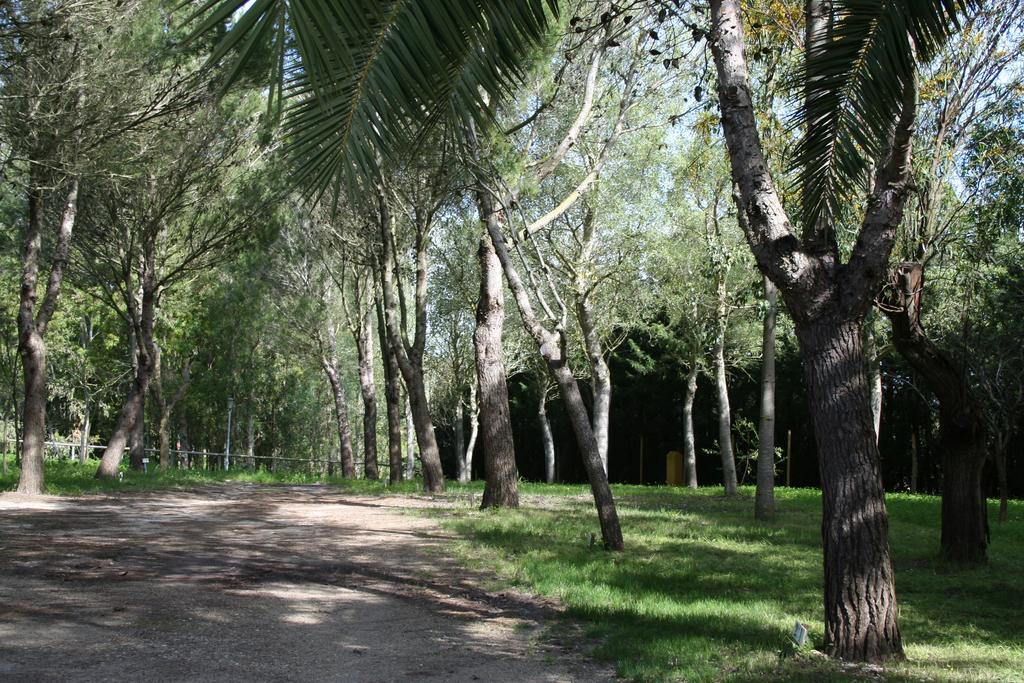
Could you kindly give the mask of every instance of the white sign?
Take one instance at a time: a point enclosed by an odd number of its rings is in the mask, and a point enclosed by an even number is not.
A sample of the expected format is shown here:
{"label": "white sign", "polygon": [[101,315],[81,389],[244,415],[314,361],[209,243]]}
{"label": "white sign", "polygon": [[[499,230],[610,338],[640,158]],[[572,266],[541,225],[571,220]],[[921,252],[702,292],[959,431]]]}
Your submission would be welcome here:
{"label": "white sign", "polygon": [[150,462],[149,458],[143,458],[142,461],[143,464],[147,464]]}
{"label": "white sign", "polygon": [[792,635],[793,642],[799,647],[803,646],[807,640],[808,632],[806,626],[799,622],[796,622]]}

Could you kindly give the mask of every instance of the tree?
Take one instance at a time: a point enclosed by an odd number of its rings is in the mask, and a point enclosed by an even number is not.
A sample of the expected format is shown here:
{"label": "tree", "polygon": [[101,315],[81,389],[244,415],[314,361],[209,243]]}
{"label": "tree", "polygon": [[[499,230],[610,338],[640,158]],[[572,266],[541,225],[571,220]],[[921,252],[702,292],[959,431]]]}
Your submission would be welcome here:
{"label": "tree", "polygon": [[[802,175],[803,240],[796,236],[766,161],[751,100],[741,6],[737,0],[712,1],[710,43],[718,77],[718,96],[734,181],[747,238],[763,273],[776,284],[794,321],[804,364],[822,476],[825,583],[826,651],[842,659],[880,661],[903,655],[888,542],[888,525],[878,459],[861,332],[862,321],[882,279],[906,201],[917,100],[915,57],[927,60],[955,26],[958,3],[934,2],[905,6],[881,2],[869,8],[848,7],[833,20],[831,3],[808,0],[807,64],[802,82],[807,92],[802,118],[812,123],[799,151],[806,172]],[[846,196],[858,187],[870,159],[881,158],[856,242],[845,264],[840,260],[833,223]],[[853,55],[862,60],[863,70],[851,69]],[[864,520],[852,527],[848,519]]]}

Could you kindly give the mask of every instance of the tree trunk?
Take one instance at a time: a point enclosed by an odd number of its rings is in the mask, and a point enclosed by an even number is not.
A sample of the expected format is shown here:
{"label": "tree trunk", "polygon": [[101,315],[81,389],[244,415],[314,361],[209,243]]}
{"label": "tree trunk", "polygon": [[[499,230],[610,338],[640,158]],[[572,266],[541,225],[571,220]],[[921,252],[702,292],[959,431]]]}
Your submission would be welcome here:
{"label": "tree trunk", "polygon": [[869,322],[865,327],[865,354],[867,359],[869,383],[871,394],[871,405],[873,417],[873,422],[877,444],[879,440],[882,411],[883,393],[882,375],[879,363],[879,356],[875,336]]}
{"label": "tree trunk", "polygon": [[[136,343],[136,370],[133,381],[113,432],[104,451],[96,477],[111,479],[117,477],[125,448],[133,436],[142,433],[137,431],[143,422],[144,404],[159,351],[153,338],[156,306],[156,282],[153,259],[151,252],[144,262],[141,293],[137,320],[133,315],[133,324]],[[142,464],[139,456],[138,467]]]}
{"label": "tree trunk", "polygon": [[794,320],[800,345],[821,471],[823,511],[825,651],[845,660],[876,662],[903,657],[888,536],[888,523],[861,336],[863,319],[880,285],[906,202],[917,101],[916,81],[905,82],[901,111],[888,143],[888,156],[878,168],[859,232],[846,263],[842,263],[829,225],[808,225],[806,244],[795,235],[760,142],[748,70],[740,0],[710,0],[711,28],[709,39],[718,78],[718,100],[739,211],[737,216],[761,271],[776,284]]}
{"label": "tree trunk", "polygon": [[524,284],[507,251],[500,223],[494,220],[486,222],[488,233],[511,290],[515,296],[523,323],[534,340],[547,367],[554,376],[569,414],[576,440],[586,469],[600,524],[604,546],[608,550],[620,551],[624,548],[621,529],[607,476],[602,465],[597,442],[576,380],[568,365],[565,331],[561,329],[553,333],[542,326],[534,312],[531,301]]}
{"label": "tree trunk", "polygon": [[723,484],[726,495],[734,495],[737,491],[737,478],[731,431],[731,414],[728,391],[724,352],[724,325],[719,331],[715,344],[714,357],[716,388],[716,394],[718,409],[718,424],[719,448],[722,465]]}
{"label": "tree trunk", "polygon": [[586,348],[590,369],[593,401],[591,419],[592,427],[605,473],[607,476],[608,466],[609,418],[612,386],[610,371],[604,357],[603,349],[597,329],[593,319],[593,313],[589,299],[582,297],[577,300],[577,315]]}
{"label": "tree trunk", "polygon": [[892,339],[897,350],[926,382],[939,401],[940,446],[942,453],[943,481],[941,552],[946,561],[958,564],[986,563],[989,532],[987,517],[987,504],[981,489],[981,476],[987,453],[987,428],[979,403],[971,391],[966,368],[929,340],[920,320],[921,301],[924,285],[924,268],[919,263],[904,263],[894,269],[890,285],[885,290],[881,307],[890,320],[893,332]]}
{"label": "tree trunk", "polygon": [[475,383],[471,383],[470,388],[470,401],[469,408],[470,430],[469,439],[465,449],[463,457],[467,480],[467,482],[472,480],[473,457],[479,433],[479,407],[477,387]]}
{"label": "tree trunk", "polygon": [[456,399],[456,404],[453,428],[454,432],[454,442],[453,447],[457,468],[457,478],[460,483],[467,483],[469,480],[469,475],[466,469],[465,450],[464,417],[464,408],[462,397],[458,396]]}
{"label": "tree trunk", "polygon": [[755,518],[761,520],[772,519],[775,514],[774,482],[775,476],[775,386],[776,382],[775,359],[777,291],[774,285],[768,278],[764,278],[765,292],[768,305],[763,323],[761,391],[761,409],[759,425],[759,449],[757,469],[757,483],[755,499]]}
{"label": "tree trunk", "polygon": [[22,361],[24,393],[20,462],[21,470],[17,491],[22,494],[37,495],[43,493],[44,483],[43,461],[45,446],[47,378],[45,335],[48,324],[56,308],[62,283],[64,269],[69,257],[70,242],[77,212],[78,180],[73,178],[65,203],[43,302],[36,312],[40,254],[42,246],[42,222],[44,218],[44,197],[39,187],[41,183],[34,164],[30,179],[29,200],[29,219],[23,243],[20,295],[18,314],[18,350]]}
{"label": "tree trunk", "polygon": [[334,405],[335,421],[339,442],[339,452],[343,478],[353,479],[356,475],[348,416],[347,403],[337,360],[333,355],[323,355],[321,359],[321,366],[328,380],[332,393]]}
{"label": "tree trunk", "polygon": [[422,219],[417,219],[415,303],[415,336],[412,345],[408,344],[399,321],[399,314],[394,289],[395,267],[393,218],[383,184],[378,187],[378,201],[383,257],[381,271],[382,291],[385,325],[408,393],[410,408],[419,448],[425,488],[432,493],[439,493],[444,491],[444,477],[424,380],[423,361],[427,329],[427,253],[428,249],[427,226]]}
{"label": "tree trunk", "polygon": [[823,531],[827,652],[839,658],[857,661],[878,661],[903,654],[898,625],[893,572],[888,541],[888,522],[873,423],[859,320],[852,321],[826,317],[813,321],[797,321],[796,328],[804,360],[804,368],[823,483]]}
{"label": "tree trunk", "polygon": [[251,403],[248,410],[247,423],[247,467],[250,471],[255,469],[255,422],[253,409]]}
{"label": "tree trunk", "polygon": [[359,359],[359,373],[360,387],[363,405],[363,445],[365,478],[372,480],[379,479],[378,462],[377,429],[377,408],[376,385],[374,375],[374,358],[372,317],[373,313],[372,303],[369,299],[370,287],[366,286],[366,299],[360,302],[362,312],[357,339],[357,348]]}
{"label": "tree trunk", "polygon": [[545,471],[545,481],[549,484],[554,483],[555,479],[556,461],[556,457],[553,436],[546,409],[547,399],[545,387],[542,387],[538,400],[538,420],[540,424],[544,453]]}
{"label": "tree trunk", "polygon": [[1000,499],[998,521],[1001,523],[1008,521],[1008,486],[1006,460],[1006,454],[1008,435],[1002,438],[995,454],[995,459]]}
{"label": "tree trunk", "polygon": [[684,465],[686,486],[693,489],[698,487],[695,440],[693,420],[693,409],[699,372],[699,365],[696,353],[691,361],[687,378],[686,391],[684,399],[683,412],[684,440]]}
{"label": "tree trunk", "polygon": [[410,400],[407,392],[406,392],[404,405],[406,440],[406,479],[410,480],[414,478],[415,472],[415,431]]}
{"label": "tree trunk", "polygon": [[384,386],[388,429],[389,482],[395,484],[403,480],[401,381],[399,369],[385,329],[382,304],[379,294],[374,298],[378,321],[378,328],[385,382]]}
{"label": "tree trunk", "polygon": [[[480,420],[484,450],[485,484],[481,507],[519,507],[518,483],[502,342],[504,315],[504,302],[501,265],[488,235],[484,234],[480,242],[478,255],[481,271],[481,282],[478,300],[474,338],[476,377],[479,388]],[[477,194],[479,211],[484,222],[498,222],[490,196],[482,192]]]}
{"label": "tree trunk", "polygon": [[87,464],[88,458],[88,449],[91,432],[91,403],[90,405],[91,396],[86,395],[86,403],[83,410],[83,414],[80,437],[79,454],[79,463],[83,465]]}

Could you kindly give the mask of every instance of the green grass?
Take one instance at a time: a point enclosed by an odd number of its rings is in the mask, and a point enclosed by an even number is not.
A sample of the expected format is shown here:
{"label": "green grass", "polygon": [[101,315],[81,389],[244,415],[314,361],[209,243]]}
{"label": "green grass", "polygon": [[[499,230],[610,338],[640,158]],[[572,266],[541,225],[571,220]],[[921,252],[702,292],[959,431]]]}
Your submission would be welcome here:
{"label": "green grass", "polygon": [[[902,628],[909,661],[878,670],[845,667],[815,655],[809,646],[795,653],[787,638],[797,620],[810,626],[812,645],[819,645],[823,634],[821,598],[820,493],[810,489],[779,489],[779,517],[769,524],[752,520],[752,489],[743,489],[739,497],[725,500],[717,487],[695,491],[664,487],[614,486],[628,549],[613,555],[590,545],[590,534],[600,535],[587,488],[581,486],[522,484],[524,509],[513,511],[477,511],[482,484],[448,484],[449,507],[427,511],[462,538],[452,549],[465,565],[498,574],[500,583],[559,598],[595,641],[595,656],[615,662],[621,675],[635,680],[732,681],[850,680],[937,681],[1024,681],[1024,503],[1011,501],[1009,522],[998,524],[992,507],[992,543],[987,567],[957,572],[937,562],[939,499],[930,496],[891,494],[888,499]],[[47,492],[62,494],[184,487],[227,481],[266,483],[313,483],[324,478],[300,473],[176,471],[126,472],[123,483],[94,480],[95,463],[83,468],[74,463],[48,461]],[[414,493],[423,489],[418,480],[391,487],[382,482],[329,480],[332,485],[360,494]],[[15,488],[17,471],[10,467],[0,490]]]}
{"label": "green grass", "polygon": [[[752,521],[752,489],[743,490],[737,499],[724,499],[717,488],[695,491],[663,487],[616,486],[627,549],[616,555],[590,546],[590,533],[600,535],[584,487],[552,487],[550,494],[533,484],[527,510],[494,512],[457,509],[444,513],[444,525],[466,539],[456,545],[459,558],[470,566],[498,571],[507,583],[561,599],[597,641],[595,655],[614,661],[623,677],[640,680],[718,681],[876,679],[879,671],[844,667],[814,655],[808,647],[794,654],[787,638],[797,620],[809,626],[813,644],[820,644],[823,634],[821,598],[820,497],[818,490],[779,489],[779,516],[773,523]],[[939,500],[931,496],[889,495],[896,580],[908,661],[885,669],[885,680],[1024,681],[1024,504],[1013,503],[1008,523],[994,524],[990,564],[982,569],[954,572],[937,563]]]}

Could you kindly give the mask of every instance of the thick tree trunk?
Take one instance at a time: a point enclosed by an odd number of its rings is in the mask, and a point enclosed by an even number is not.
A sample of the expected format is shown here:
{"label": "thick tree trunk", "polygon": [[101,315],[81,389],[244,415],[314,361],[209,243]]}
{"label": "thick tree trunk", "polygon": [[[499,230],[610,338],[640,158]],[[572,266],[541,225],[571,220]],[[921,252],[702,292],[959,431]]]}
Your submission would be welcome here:
{"label": "thick tree trunk", "polygon": [[45,444],[47,385],[45,333],[57,305],[63,278],[63,273],[69,257],[70,242],[77,212],[78,179],[73,179],[65,202],[43,301],[36,312],[37,289],[42,241],[42,222],[44,218],[44,201],[36,169],[33,165],[29,195],[29,218],[23,244],[19,307],[17,316],[18,330],[18,349],[22,362],[24,389],[22,440],[20,459],[21,470],[17,491],[22,494],[37,495],[43,493],[44,483],[43,463]]}
{"label": "thick tree trunk", "polygon": [[739,210],[739,221],[761,271],[777,285],[794,320],[800,344],[821,471],[823,511],[825,651],[841,659],[875,662],[903,657],[888,536],[888,524],[861,337],[863,319],[882,279],[906,200],[911,164],[911,145],[916,115],[916,83],[906,82],[900,116],[890,137],[888,157],[879,167],[857,239],[844,265],[828,225],[808,225],[806,245],[795,235],[761,146],[747,67],[741,0],[711,0],[711,32],[709,37],[718,77],[718,99]]}
{"label": "thick tree trunk", "polygon": [[[481,507],[519,507],[518,474],[516,466],[502,340],[504,317],[504,301],[501,266],[489,236],[485,233],[480,242],[478,255],[481,271],[481,282],[478,300],[474,338],[476,377],[479,388],[480,422],[484,449],[485,485]],[[488,194],[478,193],[478,203],[482,221],[498,223],[493,204]]]}
{"label": "thick tree trunk", "polygon": [[875,441],[859,319],[851,321],[827,317],[809,322],[797,321],[797,334],[800,341],[818,453],[823,485],[823,537],[825,578],[826,650],[835,657],[858,661],[878,661],[903,654],[898,625],[893,571],[888,542],[888,518],[885,506],[877,445]]}
{"label": "thick tree trunk", "polygon": [[433,493],[443,492],[444,488],[443,474],[440,462],[440,457],[422,373],[416,366],[407,374],[403,372],[408,393],[409,408],[419,450],[425,489]]}
{"label": "thick tree trunk", "polygon": [[401,482],[403,478],[401,380],[399,367],[386,333],[382,303],[378,294],[375,299],[385,384],[384,385],[388,431],[389,482],[393,484]]}
{"label": "thick tree trunk", "polygon": [[372,317],[373,313],[372,301],[369,300],[370,289],[367,284],[366,289],[367,299],[360,302],[362,311],[357,338],[357,349],[359,357],[359,373],[360,387],[364,411],[362,424],[363,430],[364,471],[366,479],[375,480],[379,479],[377,433],[377,408],[376,385],[374,375],[374,358]]}
{"label": "thick tree trunk", "polygon": [[336,357],[325,355],[321,357],[321,366],[328,380],[332,393],[334,405],[335,423],[339,441],[339,454],[343,477],[353,479],[356,475],[348,415],[347,403]]}
{"label": "thick tree trunk", "polygon": [[722,467],[723,486],[726,495],[734,495],[737,491],[737,476],[732,442],[731,423],[731,412],[728,391],[724,352],[724,328],[719,333],[715,343],[714,356],[716,395],[718,410],[718,424],[719,448]]}
{"label": "thick tree trunk", "polygon": [[547,400],[546,391],[542,388],[538,400],[538,419],[540,426],[544,453],[545,473],[545,481],[549,484],[554,483],[556,474],[556,458],[554,442],[552,431],[546,408]]}
{"label": "thick tree trunk", "polygon": [[987,427],[977,400],[972,393],[966,369],[951,356],[933,344],[928,338],[920,320],[921,299],[924,285],[924,270],[920,263],[904,263],[894,269],[891,284],[885,290],[881,307],[892,323],[893,343],[898,351],[926,382],[939,401],[940,447],[942,452],[943,484],[941,552],[946,561],[959,564],[975,564],[986,562],[989,531],[987,517],[987,504],[981,489],[981,475],[987,453]]}
{"label": "thick tree trunk", "polygon": [[765,292],[768,305],[763,323],[762,350],[761,397],[759,429],[759,448],[757,468],[757,482],[755,498],[755,518],[761,520],[773,519],[775,512],[774,481],[775,477],[775,387],[776,381],[775,358],[777,291],[770,279],[764,278]]}
{"label": "thick tree trunk", "polygon": [[693,407],[698,384],[699,366],[698,359],[695,353],[691,361],[687,379],[683,408],[684,448],[684,467],[686,486],[693,489],[698,487],[694,425],[693,420]]}

